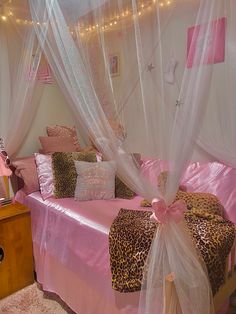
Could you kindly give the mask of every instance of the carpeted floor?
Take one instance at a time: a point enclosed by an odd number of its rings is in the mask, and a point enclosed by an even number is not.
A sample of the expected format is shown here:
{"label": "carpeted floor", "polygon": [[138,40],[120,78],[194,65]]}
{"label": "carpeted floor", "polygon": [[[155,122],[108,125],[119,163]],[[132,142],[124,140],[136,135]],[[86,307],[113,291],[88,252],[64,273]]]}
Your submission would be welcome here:
{"label": "carpeted floor", "polygon": [[56,294],[42,291],[41,287],[36,283],[31,285],[5,298],[0,301],[0,313],[3,314],[45,314],[43,313],[50,314],[75,314]]}
{"label": "carpeted floor", "polygon": [[[56,294],[42,291],[41,286],[35,283],[5,298],[0,301],[0,314],[77,314],[71,310]],[[236,307],[231,307],[228,312],[228,314],[236,314]]]}

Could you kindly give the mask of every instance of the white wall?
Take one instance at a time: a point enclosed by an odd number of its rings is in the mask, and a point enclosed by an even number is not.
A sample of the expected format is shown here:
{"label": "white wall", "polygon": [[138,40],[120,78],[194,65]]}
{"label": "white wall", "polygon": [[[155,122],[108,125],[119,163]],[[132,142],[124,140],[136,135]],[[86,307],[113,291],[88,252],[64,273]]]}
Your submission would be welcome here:
{"label": "white wall", "polygon": [[[135,43],[133,39],[133,31],[131,28],[126,34],[118,31],[108,33],[107,38],[109,41],[108,54],[118,53],[120,57],[120,75],[113,78],[114,92],[118,106],[122,105],[129,95],[131,87],[134,89],[129,99],[126,103],[120,117],[124,124],[127,134],[126,147],[129,152],[139,152],[143,155],[147,156],[152,155],[148,145],[144,127],[144,115],[141,98],[140,87],[138,83],[136,84],[138,76],[137,67],[137,61]],[[168,98],[167,101],[170,106],[170,112],[174,113],[175,107],[175,102],[178,96],[180,84],[186,59],[187,28],[194,25],[195,17],[195,12],[192,1],[180,0],[185,4],[178,9],[175,13],[175,19],[171,19],[165,30],[164,39],[162,43],[165,50],[163,57],[163,65],[165,65],[173,52],[178,61],[178,65],[176,71],[176,77],[178,84],[172,85],[165,84],[166,94]],[[20,156],[25,156],[37,151],[40,146],[37,136],[46,135],[45,126],[59,124],[70,125],[74,125],[73,117],[68,108],[64,97],[57,86],[53,85],[46,85],[41,102],[31,129],[24,142],[18,154]],[[155,67],[153,71],[144,73],[148,85],[152,91],[161,87],[158,81],[160,73],[160,67],[158,64],[158,57],[152,56],[152,50],[156,43],[152,40],[156,21],[152,20],[152,13],[148,13],[147,16],[142,17],[142,21],[144,28],[142,35],[143,40],[142,45],[145,59],[147,64],[152,62]],[[212,160],[212,157],[206,153],[200,148],[196,146],[192,159],[195,160]],[[152,93],[147,91],[148,96],[146,100],[151,107],[157,106],[158,98],[158,92],[151,98]],[[96,58],[98,53],[98,47],[93,49],[93,56],[99,72],[99,62]],[[104,96],[103,102],[103,106],[110,105],[109,101]],[[98,80],[102,81],[103,73],[97,73]],[[218,82],[216,89],[220,92],[220,82]],[[104,94],[104,85],[101,88],[101,94]],[[214,65],[215,68],[220,67],[220,65]],[[158,133],[158,121],[156,127]],[[214,98],[211,94],[210,99]],[[156,34],[156,39],[158,38],[158,34]]]}
{"label": "white wall", "polygon": [[41,100],[34,120],[32,124],[31,128],[26,137],[20,150],[17,155],[19,157],[23,157],[28,156],[38,151],[40,147],[39,136],[46,136],[46,126],[52,126],[58,124],[64,125],[71,126],[75,125],[75,122],[64,97],[56,83],[51,84],[45,84],[45,86]]}
{"label": "white wall", "polygon": [[[137,70],[136,44],[134,40],[134,31],[131,27],[128,32],[117,31],[111,32],[107,35],[109,38],[109,53],[119,53],[121,60],[121,75],[113,78],[114,92],[118,103],[122,104],[129,93],[127,90],[133,90],[129,99],[126,103],[123,110],[123,119],[127,134],[126,147],[129,152],[139,152],[147,156],[154,155],[149,149],[148,138],[145,134],[145,124],[139,83],[136,84],[139,74]],[[187,29],[195,24],[197,8],[197,0],[194,6],[192,1],[180,0],[184,4],[177,6],[168,23],[165,27],[162,36],[162,47],[164,52],[162,56],[164,69],[173,53],[178,62],[176,70],[176,83],[172,85],[164,83],[166,102],[169,106],[170,118],[174,116],[175,104],[179,94],[179,86],[181,82],[186,61]],[[144,69],[143,74],[143,80],[145,83],[145,94],[144,99],[150,108],[155,112],[158,105],[158,91],[161,87],[160,83],[161,79],[160,75],[161,71],[157,48],[153,54],[153,51],[158,40],[156,22],[152,13],[148,13],[142,18],[142,22],[141,36],[142,40],[141,44],[144,61],[148,64],[152,63],[155,67],[151,73]],[[213,157],[208,154],[199,147],[197,145],[191,160],[213,160]],[[218,80],[217,84],[212,84],[211,89],[210,102],[214,105],[214,98],[215,91],[223,95],[222,90],[222,77],[220,81]],[[222,64],[214,64],[214,71],[220,71]],[[169,15],[168,11],[163,14]],[[153,125],[156,120],[152,120]],[[158,124],[156,129],[158,133]],[[157,118],[156,124],[159,123]]]}

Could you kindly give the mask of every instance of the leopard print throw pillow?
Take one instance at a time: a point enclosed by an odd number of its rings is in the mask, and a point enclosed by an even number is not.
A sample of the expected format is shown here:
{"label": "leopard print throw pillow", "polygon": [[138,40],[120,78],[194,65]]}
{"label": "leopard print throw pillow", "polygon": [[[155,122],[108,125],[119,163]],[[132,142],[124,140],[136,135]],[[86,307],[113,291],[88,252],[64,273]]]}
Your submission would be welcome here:
{"label": "leopard print throw pillow", "polygon": [[54,182],[54,194],[56,198],[74,197],[75,190],[77,178],[77,174],[74,162],[74,160],[78,161],[97,162],[96,153],[72,152],[71,153],[65,152],[57,152],[52,154],[52,162]]}

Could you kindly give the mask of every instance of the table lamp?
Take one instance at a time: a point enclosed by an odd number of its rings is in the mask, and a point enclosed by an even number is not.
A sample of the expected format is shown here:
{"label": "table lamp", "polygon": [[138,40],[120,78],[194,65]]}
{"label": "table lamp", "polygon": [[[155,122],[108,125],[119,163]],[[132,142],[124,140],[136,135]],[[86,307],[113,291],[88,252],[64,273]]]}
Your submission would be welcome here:
{"label": "table lamp", "polygon": [[4,151],[3,142],[1,138],[0,139],[0,180],[1,178],[0,187],[0,204],[3,205],[8,204],[11,202],[10,195],[9,181],[8,178],[12,173],[13,172],[9,169],[10,161],[10,160],[5,150]]}

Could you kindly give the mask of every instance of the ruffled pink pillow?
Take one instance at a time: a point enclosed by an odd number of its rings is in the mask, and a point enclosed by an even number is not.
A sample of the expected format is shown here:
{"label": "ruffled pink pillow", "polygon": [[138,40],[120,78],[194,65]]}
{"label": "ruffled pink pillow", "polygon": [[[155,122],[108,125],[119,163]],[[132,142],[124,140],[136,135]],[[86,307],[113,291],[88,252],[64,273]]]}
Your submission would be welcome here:
{"label": "ruffled pink pillow", "polygon": [[47,155],[36,153],[35,155],[35,159],[37,168],[38,178],[42,197],[44,200],[48,198],[53,196],[54,188],[53,177],[52,164],[52,160],[51,155]]}
{"label": "ruffled pink pillow", "polygon": [[40,136],[39,139],[43,149],[43,153],[46,154],[57,152],[74,152],[76,151],[76,147],[72,138],[70,137],[44,137]]}
{"label": "ruffled pink pillow", "polygon": [[81,151],[81,148],[78,139],[75,127],[70,128],[70,127],[58,125],[55,126],[46,128],[47,134],[50,137],[71,137],[76,148],[76,151]]}
{"label": "ruffled pink pillow", "polygon": [[36,191],[39,191],[39,185],[37,172],[35,160],[34,156],[31,157],[19,158],[14,161],[12,161],[12,166],[16,168],[14,172],[16,176],[20,177],[24,181],[24,185],[23,189],[26,194],[29,194]]}

